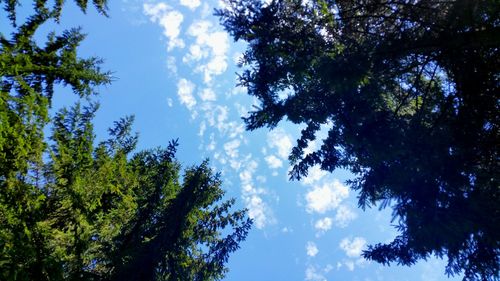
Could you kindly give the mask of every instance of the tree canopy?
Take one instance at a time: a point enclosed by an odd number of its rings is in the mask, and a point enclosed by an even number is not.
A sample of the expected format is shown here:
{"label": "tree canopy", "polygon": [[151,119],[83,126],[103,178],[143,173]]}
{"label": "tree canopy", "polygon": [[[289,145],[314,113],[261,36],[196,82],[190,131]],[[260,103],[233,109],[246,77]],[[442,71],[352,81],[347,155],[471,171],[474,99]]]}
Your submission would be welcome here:
{"label": "tree canopy", "polygon": [[[307,175],[308,168],[318,164],[325,171],[347,168],[357,176],[349,185],[359,192],[359,205],[363,208],[372,206],[391,207],[399,234],[391,243],[371,245],[363,257],[385,264],[394,263],[409,265],[433,255],[448,258],[447,274],[464,274],[464,280],[498,280],[500,265],[500,236],[499,131],[500,5],[496,0],[460,0],[448,1],[426,0],[349,1],[337,0],[271,0],[225,0],[226,8],[215,11],[222,23],[234,38],[249,43],[240,62],[243,68],[239,81],[261,104],[244,119],[249,130],[265,127],[275,128],[282,119],[306,126],[288,158],[293,166],[289,177],[298,180]],[[314,140],[322,126],[328,128],[328,134],[318,150],[306,155],[303,150]]]}
{"label": "tree canopy", "polygon": [[[219,280],[224,276],[229,255],[237,249],[246,236],[251,224],[244,210],[232,211],[234,199],[223,200],[220,175],[210,169],[208,161],[182,170],[175,156],[178,141],[172,141],[167,147],[134,152],[138,138],[132,131],[133,117],[121,118],[109,131],[109,139],[96,144],[93,128],[93,117],[99,106],[91,99],[100,86],[110,83],[110,74],[101,70],[101,60],[97,58],[79,58],[77,50],[84,37],[79,29],[70,29],[59,35],[50,33],[43,47],[33,37],[40,26],[50,20],[58,20],[64,1],[55,1],[55,6],[48,7],[45,1],[34,1],[34,14],[17,27],[16,10],[17,1],[0,1],[4,3],[15,30],[10,38],[0,33],[0,280]],[[49,112],[56,84],[69,87],[81,98],[74,106],[59,109],[53,117]],[[92,1],[101,13],[105,14],[105,1]],[[75,1],[84,12],[88,1]],[[52,131],[48,137],[43,134]]]}

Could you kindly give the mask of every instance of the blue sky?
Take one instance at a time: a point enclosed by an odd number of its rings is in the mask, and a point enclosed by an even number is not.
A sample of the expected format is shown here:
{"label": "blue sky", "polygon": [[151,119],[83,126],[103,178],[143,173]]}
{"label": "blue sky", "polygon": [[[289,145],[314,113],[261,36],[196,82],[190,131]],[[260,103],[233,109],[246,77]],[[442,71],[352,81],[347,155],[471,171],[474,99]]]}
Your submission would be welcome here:
{"label": "blue sky", "polygon": [[[360,259],[360,254],[367,244],[390,241],[396,234],[390,219],[390,210],[380,211],[376,208],[364,211],[357,208],[356,194],[343,184],[352,176],[347,171],[337,171],[330,174],[314,168],[302,182],[290,182],[287,178],[288,165],[287,157],[302,127],[283,122],[273,131],[262,129],[246,133],[241,119],[257,102],[247,95],[244,88],[235,87],[238,68],[235,64],[245,47],[242,43],[235,43],[218,24],[218,19],[212,15],[214,8],[221,5],[219,1],[193,0],[149,1],[119,0],[110,2],[109,18],[98,16],[92,8],[85,16],[77,10],[72,1],[68,1],[60,27],[49,26],[39,32],[40,39],[47,30],[81,26],[88,36],[81,46],[81,56],[98,56],[105,59],[104,69],[112,71],[116,81],[101,89],[99,99],[101,107],[97,115],[95,128],[98,138],[104,138],[113,121],[126,115],[135,115],[135,128],[140,134],[139,149],[166,145],[170,139],[179,138],[180,146],[177,158],[187,167],[210,157],[213,168],[221,172],[228,197],[235,197],[239,208],[247,208],[255,223],[246,241],[241,244],[241,249],[232,255],[228,264],[230,271],[225,280],[235,281],[326,280],[419,280],[426,281],[447,279],[444,273],[445,261],[434,259],[419,263],[411,268],[395,266],[387,267]],[[60,88],[55,97],[54,109],[69,104],[75,100],[69,89]],[[310,143],[311,151],[318,144]]]}

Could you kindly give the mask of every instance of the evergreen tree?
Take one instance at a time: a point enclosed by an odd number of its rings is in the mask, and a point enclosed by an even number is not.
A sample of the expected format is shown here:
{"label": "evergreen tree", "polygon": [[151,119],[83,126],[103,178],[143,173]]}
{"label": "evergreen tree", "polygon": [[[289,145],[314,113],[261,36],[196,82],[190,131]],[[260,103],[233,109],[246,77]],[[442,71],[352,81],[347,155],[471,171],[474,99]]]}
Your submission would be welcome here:
{"label": "evergreen tree", "polygon": [[[223,201],[220,176],[212,172],[207,161],[198,166],[186,168],[181,180],[181,167],[175,156],[177,141],[171,142],[168,147],[134,153],[138,137],[131,132],[133,117],[120,119],[109,132],[111,138],[96,145],[92,121],[98,105],[90,100],[97,87],[110,82],[110,74],[100,70],[101,60],[97,58],[81,59],[77,53],[78,46],[84,38],[79,29],[66,30],[62,35],[50,34],[44,47],[40,47],[33,37],[36,30],[47,21],[59,19],[64,1],[56,1],[53,7],[47,7],[46,1],[35,1],[35,13],[17,27],[15,13],[17,1],[0,1],[4,3],[16,32],[8,39],[0,33],[0,216],[0,280],[219,280],[225,275],[227,258],[246,237],[251,223],[244,211],[231,211],[234,200]],[[55,84],[67,85],[82,99],[75,106],[59,110],[54,117],[48,116]],[[105,1],[95,0],[94,4],[101,13],[106,14]],[[75,1],[84,12],[88,1]],[[53,129],[50,137],[43,136],[46,128]]]}
{"label": "evergreen tree", "polygon": [[[240,77],[240,84],[248,88],[248,93],[260,100],[260,105],[245,120],[248,130],[266,126],[272,129],[283,119],[306,126],[289,157],[293,168],[290,173],[291,179],[301,179],[312,165],[320,165],[323,170],[332,171],[337,168],[349,169],[358,177],[350,183],[352,188],[359,191],[359,205],[364,208],[369,206],[392,207],[399,234],[392,243],[372,245],[364,254],[366,258],[386,264],[393,262],[410,265],[433,254],[448,259],[447,274],[464,273],[464,280],[498,280],[500,265],[500,234],[499,131],[500,4],[494,0],[413,1],[275,0],[226,0],[226,8],[217,11],[222,23],[235,39],[246,41],[249,45],[240,63],[245,67]],[[322,126],[328,127],[328,136],[317,151],[305,155],[304,151]]]}

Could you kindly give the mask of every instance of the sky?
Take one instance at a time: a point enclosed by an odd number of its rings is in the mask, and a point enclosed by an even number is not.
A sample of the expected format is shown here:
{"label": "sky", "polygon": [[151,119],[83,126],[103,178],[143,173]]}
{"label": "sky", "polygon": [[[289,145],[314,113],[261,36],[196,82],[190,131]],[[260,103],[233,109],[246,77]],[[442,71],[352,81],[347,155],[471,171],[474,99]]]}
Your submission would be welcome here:
{"label": "sky", "polygon": [[[135,130],[140,134],[139,149],[166,146],[171,139],[179,139],[178,159],[185,166],[196,165],[209,158],[214,169],[221,172],[227,196],[237,198],[237,208],[246,208],[254,223],[246,241],[240,244],[241,248],[231,256],[227,265],[230,270],[224,281],[299,281],[370,280],[427,281],[447,279],[444,273],[445,261],[433,258],[410,267],[386,266],[364,260],[360,255],[369,244],[389,242],[397,235],[389,210],[368,209],[364,211],[357,207],[357,194],[344,183],[353,176],[346,171],[324,172],[315,167],[310,170],[308,177],[299,182],[288,180],[288,155],[303,127],[283,121],[272,131],[266,128],[247,132],[241,118],[258,102],[247,95],[244,87],[237,87],[238,59],[246,48],[242,42],[236,42],[223,30],[212,11],[224,4],[216,0],[180,0],[158,1],[116,0],[109,2],[109,18],[98,15],[92,8],[84,16],[71,1],[67,2],[60,25],[45,26],[36,34],[42,39],[48,31],[80,26],[88,36],[79,49],[81,57],[96,56],[104,59],[103,69],[113,72],[113,83],[100,89],[99,99],[101,106],[95,121],[96,138],[106,139],[108,128],[122,116],[135,115]],[[69,105],[76,100],[70,89],[60,87],[55,95],[53,109]],[[320,143],[312,142],[308,150],[313,151]],[[457,277],[449,280],[461,280]]]}

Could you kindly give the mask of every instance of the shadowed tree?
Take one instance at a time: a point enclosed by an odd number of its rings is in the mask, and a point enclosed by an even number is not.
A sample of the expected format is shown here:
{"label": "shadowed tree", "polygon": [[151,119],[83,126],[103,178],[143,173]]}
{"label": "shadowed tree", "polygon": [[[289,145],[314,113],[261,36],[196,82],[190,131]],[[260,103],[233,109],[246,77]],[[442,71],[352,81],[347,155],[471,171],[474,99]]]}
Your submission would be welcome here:
{"label": "shadowed tree", "polygon": [[[409,266],[432,255],[448,258],[447,274],[464,274],[464,280],[499,280],[500,244],[499,132],[500,4],[493,0],[465,0],[445,1],[427,0],[407,1],[277,0],[269,1],[245,0],[225,0],[226,8],[216,11],[222,23],[234,38],[249,43],[241,61],[244,68],[240,76],[240,84],[248,88],[248,93],[260,100],[260,105],[245,118],[248,131],[262,127],[275,128],[282,119],[306,126],[289,157],[293,167],[290,173],[292,179],[301,179],[311,166],[318,165],[326,172],[345,167],[357,176],[349,185],[359,192],[359,205],[363,208],[377,205],[382,208],[391,206],[399,234],[392,243],[372,245],[364,253],[364,257],[385,264],[393,262]],[[321,126],[328,128],[328,135],[318,150],[306,155],[303,150],[314,140]]]}

